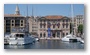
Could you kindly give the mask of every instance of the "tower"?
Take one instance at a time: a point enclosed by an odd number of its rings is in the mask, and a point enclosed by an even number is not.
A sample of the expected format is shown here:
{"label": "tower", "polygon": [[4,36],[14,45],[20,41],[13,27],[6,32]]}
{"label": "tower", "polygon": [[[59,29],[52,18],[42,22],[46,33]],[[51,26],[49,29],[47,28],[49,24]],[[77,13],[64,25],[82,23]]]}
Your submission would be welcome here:
{"label": "tower", "polygon": [[20,15],[20,13],[18,5],[16,5],[15,15],[16,13],[16,15]]}

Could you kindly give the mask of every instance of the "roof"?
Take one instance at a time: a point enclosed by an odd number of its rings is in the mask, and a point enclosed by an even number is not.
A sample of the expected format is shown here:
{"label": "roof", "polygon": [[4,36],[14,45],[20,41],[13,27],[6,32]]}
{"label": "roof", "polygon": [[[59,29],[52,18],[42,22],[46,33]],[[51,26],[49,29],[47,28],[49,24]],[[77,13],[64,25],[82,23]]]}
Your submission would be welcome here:
{"label": "roof", "polygon": [[20,15],[14,14],[4,14],[4,17],[25,17]]}
{"label": "roof", "polygon": [[49,16],[45,16],[46,19],[59,19],[63,18],[63,16],[53,15]]}

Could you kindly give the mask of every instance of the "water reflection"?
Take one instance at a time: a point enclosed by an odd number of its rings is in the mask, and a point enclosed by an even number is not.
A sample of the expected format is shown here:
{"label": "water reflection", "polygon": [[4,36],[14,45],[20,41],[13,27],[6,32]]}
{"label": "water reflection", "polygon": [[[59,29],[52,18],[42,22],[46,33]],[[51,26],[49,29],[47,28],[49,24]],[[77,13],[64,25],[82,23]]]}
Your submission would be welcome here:
{"label": "water reflection", "polygon": [[38,42],[36,42],[32,44],[24,45],[5,45],[4,48],[7,49],[84,49],[84,44],[82,44],[79,42],[71,43],[73,42],[63,42],[59,40],[41,40]]}

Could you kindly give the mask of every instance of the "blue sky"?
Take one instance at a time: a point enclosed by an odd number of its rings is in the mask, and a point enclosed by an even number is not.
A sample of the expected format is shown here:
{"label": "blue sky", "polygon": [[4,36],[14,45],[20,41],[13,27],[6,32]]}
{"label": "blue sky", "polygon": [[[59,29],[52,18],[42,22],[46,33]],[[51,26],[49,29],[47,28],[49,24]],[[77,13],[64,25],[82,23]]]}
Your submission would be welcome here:
{"label": "blue sky", "polygon": [[[32,5],[33,7],[33,14],[36,16],[40,16],[53,15],[58,15],[67,16],[71,16],[71,5],[69,4],[28,4],[28,15],[31,16],[32,14]],[[75,4],[73,5],[74,9],[74,16],[77,15],[84,15],[84,4]],[[16,4],[4,4],[4,14],[14,14],[15,12]],[[18,4],[21,16],[22,15],[26,15],[27,11],[27,4]]]}

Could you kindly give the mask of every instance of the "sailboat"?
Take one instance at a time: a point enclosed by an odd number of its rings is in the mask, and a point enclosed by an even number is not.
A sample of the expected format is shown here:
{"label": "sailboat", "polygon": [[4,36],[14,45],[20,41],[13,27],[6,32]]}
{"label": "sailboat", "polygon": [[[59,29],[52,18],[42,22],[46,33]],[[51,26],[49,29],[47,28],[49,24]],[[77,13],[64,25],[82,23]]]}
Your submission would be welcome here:
{"label": "sailboat", "polygon": [[70,42],[70,41],[74,42],[81,41],[79,42],[83,43],[85,42],[80,38],[75,36],[73,32],[74,19],[73,16],[73,4],[71,4],[71,9],[72,21],[72,33],[68,35],[64,36],[66,37],[61,38],[62,41]]}

